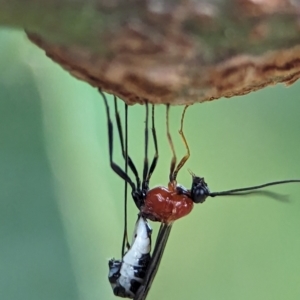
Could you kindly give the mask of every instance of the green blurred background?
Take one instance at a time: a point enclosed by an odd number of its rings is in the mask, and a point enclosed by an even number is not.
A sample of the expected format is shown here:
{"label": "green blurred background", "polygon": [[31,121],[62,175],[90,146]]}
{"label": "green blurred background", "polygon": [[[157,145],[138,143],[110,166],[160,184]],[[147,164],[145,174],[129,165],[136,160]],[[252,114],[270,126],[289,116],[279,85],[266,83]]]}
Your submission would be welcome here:
{"label": "green blurred background", "polygon": [[[0,215],[0,298],[8,300],[84,300],[115,299],[107,279],[109,257],[119,257],[123,223],[123,182],[110,170],[108,158],[106,120],[103,102],[95,89],[75,79],[45,56],[43,52],[29,42],[22,32],[2,29],[0,33]],[[206,203],[197,205],[191,215],[175,224],[159,271],[148,299],[220,299],[224,300],[271,299],[300,299],[300,184],[291,184],[267,189],[282,195],[276,200],[261,194],[244,197],[229,197],[208,199]],[[187,110],[185,124],[185,132],[191,148],[191,158],[178,177],[180,184],[190,187],[191,179],[187,169],[205,177],[212,191],[241,187],[282,179],[300,178],[300,98],[300,83],[287,88],[280,85],[244,96],[195,105]],[[165,135],[165,106],[158,106],[157,119],[160,159],[151,185],[167,184],[170,159],[170,152]],[[130,109],[130,153],[141,171],[142,166],[144,106],[135,106]],[[171,127],[179,159],[185,152],[178,133],[182,107],[176,107],[171,109]],[[138,211],[130,201],[129,223],[131,232]],[[115,154],[117,162],[123,165],[116,139]]]}

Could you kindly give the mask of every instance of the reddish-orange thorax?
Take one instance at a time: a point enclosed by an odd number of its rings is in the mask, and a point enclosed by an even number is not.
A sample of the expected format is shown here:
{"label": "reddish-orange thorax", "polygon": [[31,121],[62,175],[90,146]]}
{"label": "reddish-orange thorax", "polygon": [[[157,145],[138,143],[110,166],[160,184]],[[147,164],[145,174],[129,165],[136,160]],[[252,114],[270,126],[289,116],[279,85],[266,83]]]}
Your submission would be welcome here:
{"label": "reddish-orange thorax", "polygon": [[177,183],[175,181],[168,184],[168,187],[159,186],[149,190],[146,196],[145,203],[143,207],[141,208],[141,212],[144,216],[153,221],[157,221],[165,223],[169,223],[174,221],[185,216],[190,213],[193,207],[193,202],[188,195],[178,194],[176,187]]}

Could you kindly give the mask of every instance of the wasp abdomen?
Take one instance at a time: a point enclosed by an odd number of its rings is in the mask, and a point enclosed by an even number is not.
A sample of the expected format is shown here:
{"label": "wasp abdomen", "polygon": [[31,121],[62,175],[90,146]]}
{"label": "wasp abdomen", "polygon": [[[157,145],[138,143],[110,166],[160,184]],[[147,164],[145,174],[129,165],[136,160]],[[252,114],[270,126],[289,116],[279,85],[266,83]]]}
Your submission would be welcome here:
{"label": "wasp abdomen", "polygon": [[108,277],[115,295],[120,297],[129,298],[133,298],[144,279],[148,265],[151,259],[150,253],[151,249],[151,233],[152,231],[147,222],[142,216],[138,218],[133,236],[132,244],[129,250],[125,254],[121,260],[110,259],[109,264],[109,275]]}

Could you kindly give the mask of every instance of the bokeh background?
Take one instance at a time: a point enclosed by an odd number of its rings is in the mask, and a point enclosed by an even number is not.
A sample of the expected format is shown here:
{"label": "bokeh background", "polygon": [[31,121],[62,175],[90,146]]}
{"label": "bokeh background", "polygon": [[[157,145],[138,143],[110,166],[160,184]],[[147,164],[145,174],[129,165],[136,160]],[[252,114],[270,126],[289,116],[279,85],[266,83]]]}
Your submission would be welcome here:
{"label": "bokeh background", "polygon": [[[88,300],[115,299],[107,279],[109,257],[119,258],[123,226],[123,197],[124,183],[109,168],[106,119],[103,101],[95,89],[75,79],[45,56],[43,52],[28,41],[24,33],[1,28],[0,38],[0,298],[7,300]],[[161,266],[148,299],[214,299],[230,300],[275,299],[295,300],[300,298],[300,183],[268,188],[277,195],[263,194],[208,199],[206,203],[197,205],[189,216],[175,223]],[[205,177],[212,191],[248,186],[281,179],[300,178],[300,82],[290,87],[278,86],[269,88],[244,96],[195,105],[187,110],[184,129],[191,149],[191,158],[178,176],[179,182],[188,187],[192,184],[188,170]],[[160,159],[150,185],[167,184],[171,154],[165,134],[165,106],[158,106],[156,122],[158,133]],[[130,107],[130,154],[141,171],[143,161],[143,138],[144,106]],[[178,133],[182,107],[171,108],[172,133],[179,159],[185,152]],[[130,232],[135,222],[137,210],[130,200],[129,211]],[[123,165],[117,138],[115,144],[115,160]],[[121,113],[124,105],[120,101],[119,105]],[[154,233],[158,229],[154,223]]]}

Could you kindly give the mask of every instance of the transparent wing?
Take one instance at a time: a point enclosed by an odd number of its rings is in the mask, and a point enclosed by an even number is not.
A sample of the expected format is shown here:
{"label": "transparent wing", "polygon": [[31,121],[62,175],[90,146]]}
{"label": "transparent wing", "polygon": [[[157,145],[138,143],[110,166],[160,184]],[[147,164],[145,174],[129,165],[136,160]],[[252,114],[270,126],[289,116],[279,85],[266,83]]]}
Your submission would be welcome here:
{"label": "transparent wing", "polygon": [[168,224],[164,224],[162,223],[160,227],[158,235],[156,241],[151,261],[146,272],[145,278],[143,283],[140,287],[134,299],[135,300],[145,300],[147,296],[152,284],[157,272],[164,252],[165,247],[167,243],[172,226],[172,223]]}

